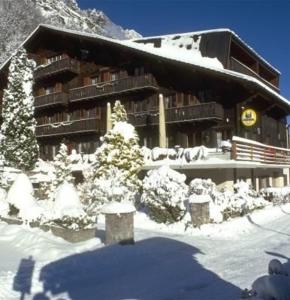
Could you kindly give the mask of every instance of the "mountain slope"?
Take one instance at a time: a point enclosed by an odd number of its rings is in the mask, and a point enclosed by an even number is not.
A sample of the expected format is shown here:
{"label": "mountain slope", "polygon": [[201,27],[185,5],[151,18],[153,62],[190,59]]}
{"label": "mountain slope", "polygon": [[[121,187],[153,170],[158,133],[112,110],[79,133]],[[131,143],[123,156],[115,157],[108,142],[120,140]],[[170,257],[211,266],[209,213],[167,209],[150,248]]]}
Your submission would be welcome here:
{"label": "mountain slope", "polygon": [[101,11],[95,9],[89,10],[81,10],[75,0],[4,0],[0,2],[0,64],[20,45],[39,23],[44,23],[65,28],[94,33],[113,38],[122,39],[131,39],[141,37],[136,31],[124,29],[114,23]]}

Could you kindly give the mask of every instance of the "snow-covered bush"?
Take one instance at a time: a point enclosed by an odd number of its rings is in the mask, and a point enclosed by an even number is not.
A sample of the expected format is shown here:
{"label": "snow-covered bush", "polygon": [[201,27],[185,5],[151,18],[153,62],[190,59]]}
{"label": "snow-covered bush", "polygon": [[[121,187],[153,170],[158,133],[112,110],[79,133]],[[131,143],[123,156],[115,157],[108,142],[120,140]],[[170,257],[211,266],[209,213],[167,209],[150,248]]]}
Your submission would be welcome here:
{"label": "snow-covered bush", "polygon": [[96,220],[87,215],[84,210],[78,195],[77,191],[71,182],[69,183],[65,181],[58,188],[56,192],[54,206],[54,213],[53,222],[60,226],[67,228],[73,229],[75,230],[88,227],[92,225]]}
{"label": "snow-covered bush", "polygon": [[221,206],[223,213],[225,219],[236,216],[241,216],[246,214],[255,209],[264,207],[269,203],[261,197],[259,197],[256,191],[252,189],[250,185],[247,182],[241,181],[234,185],[234,192],[233,194],[227,191],[222,193],[218,193],[216,196],[216,202]]}
{"label": "snow-covered bush", "polygon": [[3,122],[1,126],[0,147],[0,152],[4,155],[5,162],[8,166],[17,168],[25,171],[33,169],[40,153],[35,134],[36,122],[34,115],[33,78],[33,72],[35,65],[35,63],[27,58],[26,49],[22,48],[12,57],[9,69],[8,84],[7,88],[4,90],[3,101],[3,108],[2,112]]}
{"label": "snow-covered bush", "polygon": [[24,173],[19,174],[14,182],[10,188],[7,195],[7,201],[10,207],[10,214],[16,213],[18,217],[25,221],[34,221],[39,220],[43,217],[43,212],[40,206],[36,202],[33,195],[33,188],[31,183],[29,179]]}
{"label": "snow-covered bush", "polygon": [[238,182],[234,186],[234,192],[227,190],[221,192],[217,190],[216,184],[209,179],[202,179],[196,178],[191,181],[189,185],[189,192],[188,194],[189,200],[194,199],[195,195],[209,195],[212,200],[210,203],[210,217],[213,222],[220,222],[225,219],[232,217],[245,215],[247,213],[255,209],[263,207],[269,203],[262,198],[258,196],[257,192],[252,189],[249,184],[243,181]]}
{"label": "snow-covered bush", "polygon": [[290,187],[288,186],[280,188],[278,187],[273,187],[265,188],[260,190],[260,195],[267,200],[272,202],[272,203],[277,205],[286,203],[290,202]]}
{"label": "snow-covered bush", "polygon": [[85,179],[83,184],[79,185],[80,197],[86,211],[90,215],[97,215],[100,211],[101,207],[105,204],[109,202],[116,201],[114,202],[128,201],[133,203],[135,199],[135,194],[134,187],[127,186],[124,176],[123,172],[119,169],[114,167],[108,169],[107,173],[99,177],[92,179],[93,175],[93,170],[87,170],[84,174]]}
{"label": "snow-covered bush", "polygon": [[186,184],[185,185],[186,176],[175,171],[166,166],[163,166],[158,169],[149,171],[143,181],[143,192],[141,197],[141,201],[148,210],[150,217],[158,223],[173,223],[181,220],[185,213],[185,204],[188,188]]}

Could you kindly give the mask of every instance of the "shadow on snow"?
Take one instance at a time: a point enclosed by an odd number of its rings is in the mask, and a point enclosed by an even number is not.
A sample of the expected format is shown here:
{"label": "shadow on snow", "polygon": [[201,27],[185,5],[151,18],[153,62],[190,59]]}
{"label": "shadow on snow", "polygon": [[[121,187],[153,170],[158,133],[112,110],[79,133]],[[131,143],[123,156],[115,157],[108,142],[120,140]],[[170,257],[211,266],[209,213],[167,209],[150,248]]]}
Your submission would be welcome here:
{"label": "shadow on snow", "polygon": [[241,289],[225,281],[209,270],[200,265],[195,256],[202,253],[195,247],[169,238],[156,237],[140,241],[131,246],[124,246],[116,245],[103,247],[95,250],[73,255],[53,262],[43,267],[41,271],[39,280],[43,283],[43,292],[34,296],[33,300],[41,300],[48,299],[48,292],[56,296],[66,292],[72,300],[94,300],[98,299],[105,300],[116,299],[169,300],[188,299],[192,300],[239,299]]}

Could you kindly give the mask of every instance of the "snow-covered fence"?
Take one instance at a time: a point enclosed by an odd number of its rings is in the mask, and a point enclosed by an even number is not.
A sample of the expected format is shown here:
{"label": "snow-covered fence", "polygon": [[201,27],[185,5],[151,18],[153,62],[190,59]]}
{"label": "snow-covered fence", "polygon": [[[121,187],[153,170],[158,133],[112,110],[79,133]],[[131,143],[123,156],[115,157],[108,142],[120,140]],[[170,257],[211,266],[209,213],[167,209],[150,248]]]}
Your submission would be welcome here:
{"label": "snow-covered fence", "polygon": [[283,148],[272,146],[267,145],[251,140],[234,136],[232,140],[232,159],[242,161],[250,161],[268,164],[290,165],[290,149]]}
{"label": "snow-covered fence", "polygon": [[152,162],[164,160],[170,160],[179,161],[183,163],[189,163],[198,160],[203,159],[207,159],[209,152],[217,152],[217,149],[210,149],[204,146],[200,146],[191,148],[184,148],[177,146],[174,148],[162,148],[156,147],[152,149],[150,149],[146,147],[142,147],[142,154],[143,152],[145,162]]}

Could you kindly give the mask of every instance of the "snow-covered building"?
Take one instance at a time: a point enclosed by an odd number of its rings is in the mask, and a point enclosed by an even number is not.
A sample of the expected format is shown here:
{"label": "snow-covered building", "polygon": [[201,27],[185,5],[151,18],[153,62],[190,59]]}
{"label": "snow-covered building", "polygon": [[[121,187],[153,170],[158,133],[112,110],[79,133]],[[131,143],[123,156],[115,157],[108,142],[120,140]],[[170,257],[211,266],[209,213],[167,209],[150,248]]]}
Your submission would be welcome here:
{"label": "snow-covered building", "polygon": [[[35,114],[38,124],[36,132],[40,146],[42,158],[50,159],[56,154],[58,146],[64,141],[70,149],[75,149],[80,153],[93,153],[99,144],[99,137],[106,132],[106,115],[107,103],[118,99],[125,105],[131,123],[135,125],[139,134],[141,144],[149,148],[159,147],[160,114],[166,126],[165,142],[169,148],[179,145],[179,149],[204,145],[209,148],[219,148],[225,140],[231,141],[236,136],[229,152],[220,154],[219,159],[186,163],[174,167],[190,170],[192,176],[212,177],[219,185],[241,178],[251,180],[255,185],[280,184],[289,179],[285,170],[289,167],[288,136],[286,125],[286,117],[290,111],[289,101],[280,94],[279,85],[280,73],[232,31],[228,29],[220,29],[136,39],[136,40],[123,41],[92,34],[63,29],[47,25],[39,25],[23,44],[38,66],[34,74]],[[6,87],[9,59],[0,68],[0,92]],[[147,167],[154,167],[154,163],[148,163]]]}

